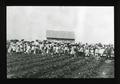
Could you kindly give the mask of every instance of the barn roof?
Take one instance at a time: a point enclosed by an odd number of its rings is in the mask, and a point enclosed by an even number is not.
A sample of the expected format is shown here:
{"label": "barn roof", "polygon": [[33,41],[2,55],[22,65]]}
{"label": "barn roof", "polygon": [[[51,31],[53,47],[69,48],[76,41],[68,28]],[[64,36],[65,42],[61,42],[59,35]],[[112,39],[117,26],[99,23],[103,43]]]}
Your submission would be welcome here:
{"label": "barn roof", "polygon": [[74,34],[74,32],[68,31],[59,31],[47,30],[46,33],[46,37],[49,38],[55,38],[68,39],[75,39]]}

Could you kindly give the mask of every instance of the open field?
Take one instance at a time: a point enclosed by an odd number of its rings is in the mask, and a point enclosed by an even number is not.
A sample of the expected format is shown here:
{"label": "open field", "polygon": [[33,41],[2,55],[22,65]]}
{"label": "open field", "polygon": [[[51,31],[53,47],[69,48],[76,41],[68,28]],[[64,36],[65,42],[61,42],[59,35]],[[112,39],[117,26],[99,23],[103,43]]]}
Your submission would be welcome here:
{"label": "open field", "polygon": [[77,56],[75,57],[67,55],[60,55],[62,56],[56,55],[52,56],[46,55],[42,55],[38,54],[34,55],[32,54],[28,55],[24,54],[13,54],[11,55],[7,55],[7,78],[114,78],[114,61],[108,62],[106,62],[106,60],[110,61],[109,60],[105,58],[101,58],[100,60],[97,60],[92,57]]}

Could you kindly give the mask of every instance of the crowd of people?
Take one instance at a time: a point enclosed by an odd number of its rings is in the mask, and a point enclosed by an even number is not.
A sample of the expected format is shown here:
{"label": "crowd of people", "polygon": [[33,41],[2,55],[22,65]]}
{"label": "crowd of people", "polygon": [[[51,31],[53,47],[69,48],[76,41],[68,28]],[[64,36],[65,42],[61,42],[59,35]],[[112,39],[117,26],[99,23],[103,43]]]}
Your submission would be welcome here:
{"label": "crowd of people", "polygon": [[114,45],[112,44],[104,45],[106,44],[97,43],[93,44],[83,43],[73,43],[57,42],[44,40],[42,41],[37,40],[33,41],[26,41],[23,39],[21,40],[13,40],[7,41],[7,53],[11,54],[16,53],[21,54],[19,53],[32,54],[47,54],[52,55],[59,54],[57,55],[61,56],[61,54],[68,54],[74,56],[99,56],[114,57]]}

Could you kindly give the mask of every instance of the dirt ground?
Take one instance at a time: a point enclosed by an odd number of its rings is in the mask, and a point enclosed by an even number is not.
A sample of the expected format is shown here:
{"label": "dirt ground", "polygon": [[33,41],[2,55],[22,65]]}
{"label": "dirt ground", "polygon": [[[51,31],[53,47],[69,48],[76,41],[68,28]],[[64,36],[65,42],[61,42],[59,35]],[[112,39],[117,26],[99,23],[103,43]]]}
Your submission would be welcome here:
{"label": "dirt ground", "polygon": [[98,74],[96,78],[114,78],[114,61],[112,60],[107,60],[102,64],[104,65],[100,66],[100,68],[98,70]]}
{"label": "dirt ground", "polygon": [[[97,73],[94,77],[95,78],[114,78],[114,60],[109,60],[111,59],[107,60],[103,62],[102,63],[97,69],[95,69]],[[80,78],[78,77],[82,74],[81,73],[77,73],[80,71],[78,69],[78,72],[75,71],[73,72],[76,74],[73,74],[73,78]],[[15,75],[13,74],[7,74],[7,78],[10,78]],[[88,59],[87,57],[86,59]],[[78,61],[78,63],[79,63],[79,62]],[[77,63],[76,62],[76,64],[77,64]]]}

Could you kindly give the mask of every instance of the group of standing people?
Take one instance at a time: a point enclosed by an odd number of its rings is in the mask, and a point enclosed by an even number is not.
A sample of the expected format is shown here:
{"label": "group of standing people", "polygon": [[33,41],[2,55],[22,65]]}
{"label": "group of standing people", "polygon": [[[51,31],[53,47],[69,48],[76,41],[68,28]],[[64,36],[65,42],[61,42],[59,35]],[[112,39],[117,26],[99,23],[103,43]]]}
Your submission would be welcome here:
{"label": "group of standing people", "polygon": [[112,44],[105,45],[105,44],[98,43],[94,44],[90,44],[86,43],[85,44],[81,43],[71,43],[57,42],[53,42],[45,40],[41,41],[37,40],[33,41],[26,41],[23,39],[19,41],[19,40],[14,41],[16,40],[7,41],[7,53],[11,54],[16,53],[21,54],[19,53],[32,54],[43,54],[43,55],[45,54],[52,55],[52,56],[56,54],[60,56],[63,54],[66,54],[74,56],[99,56],[114,57],[114,45]]}

